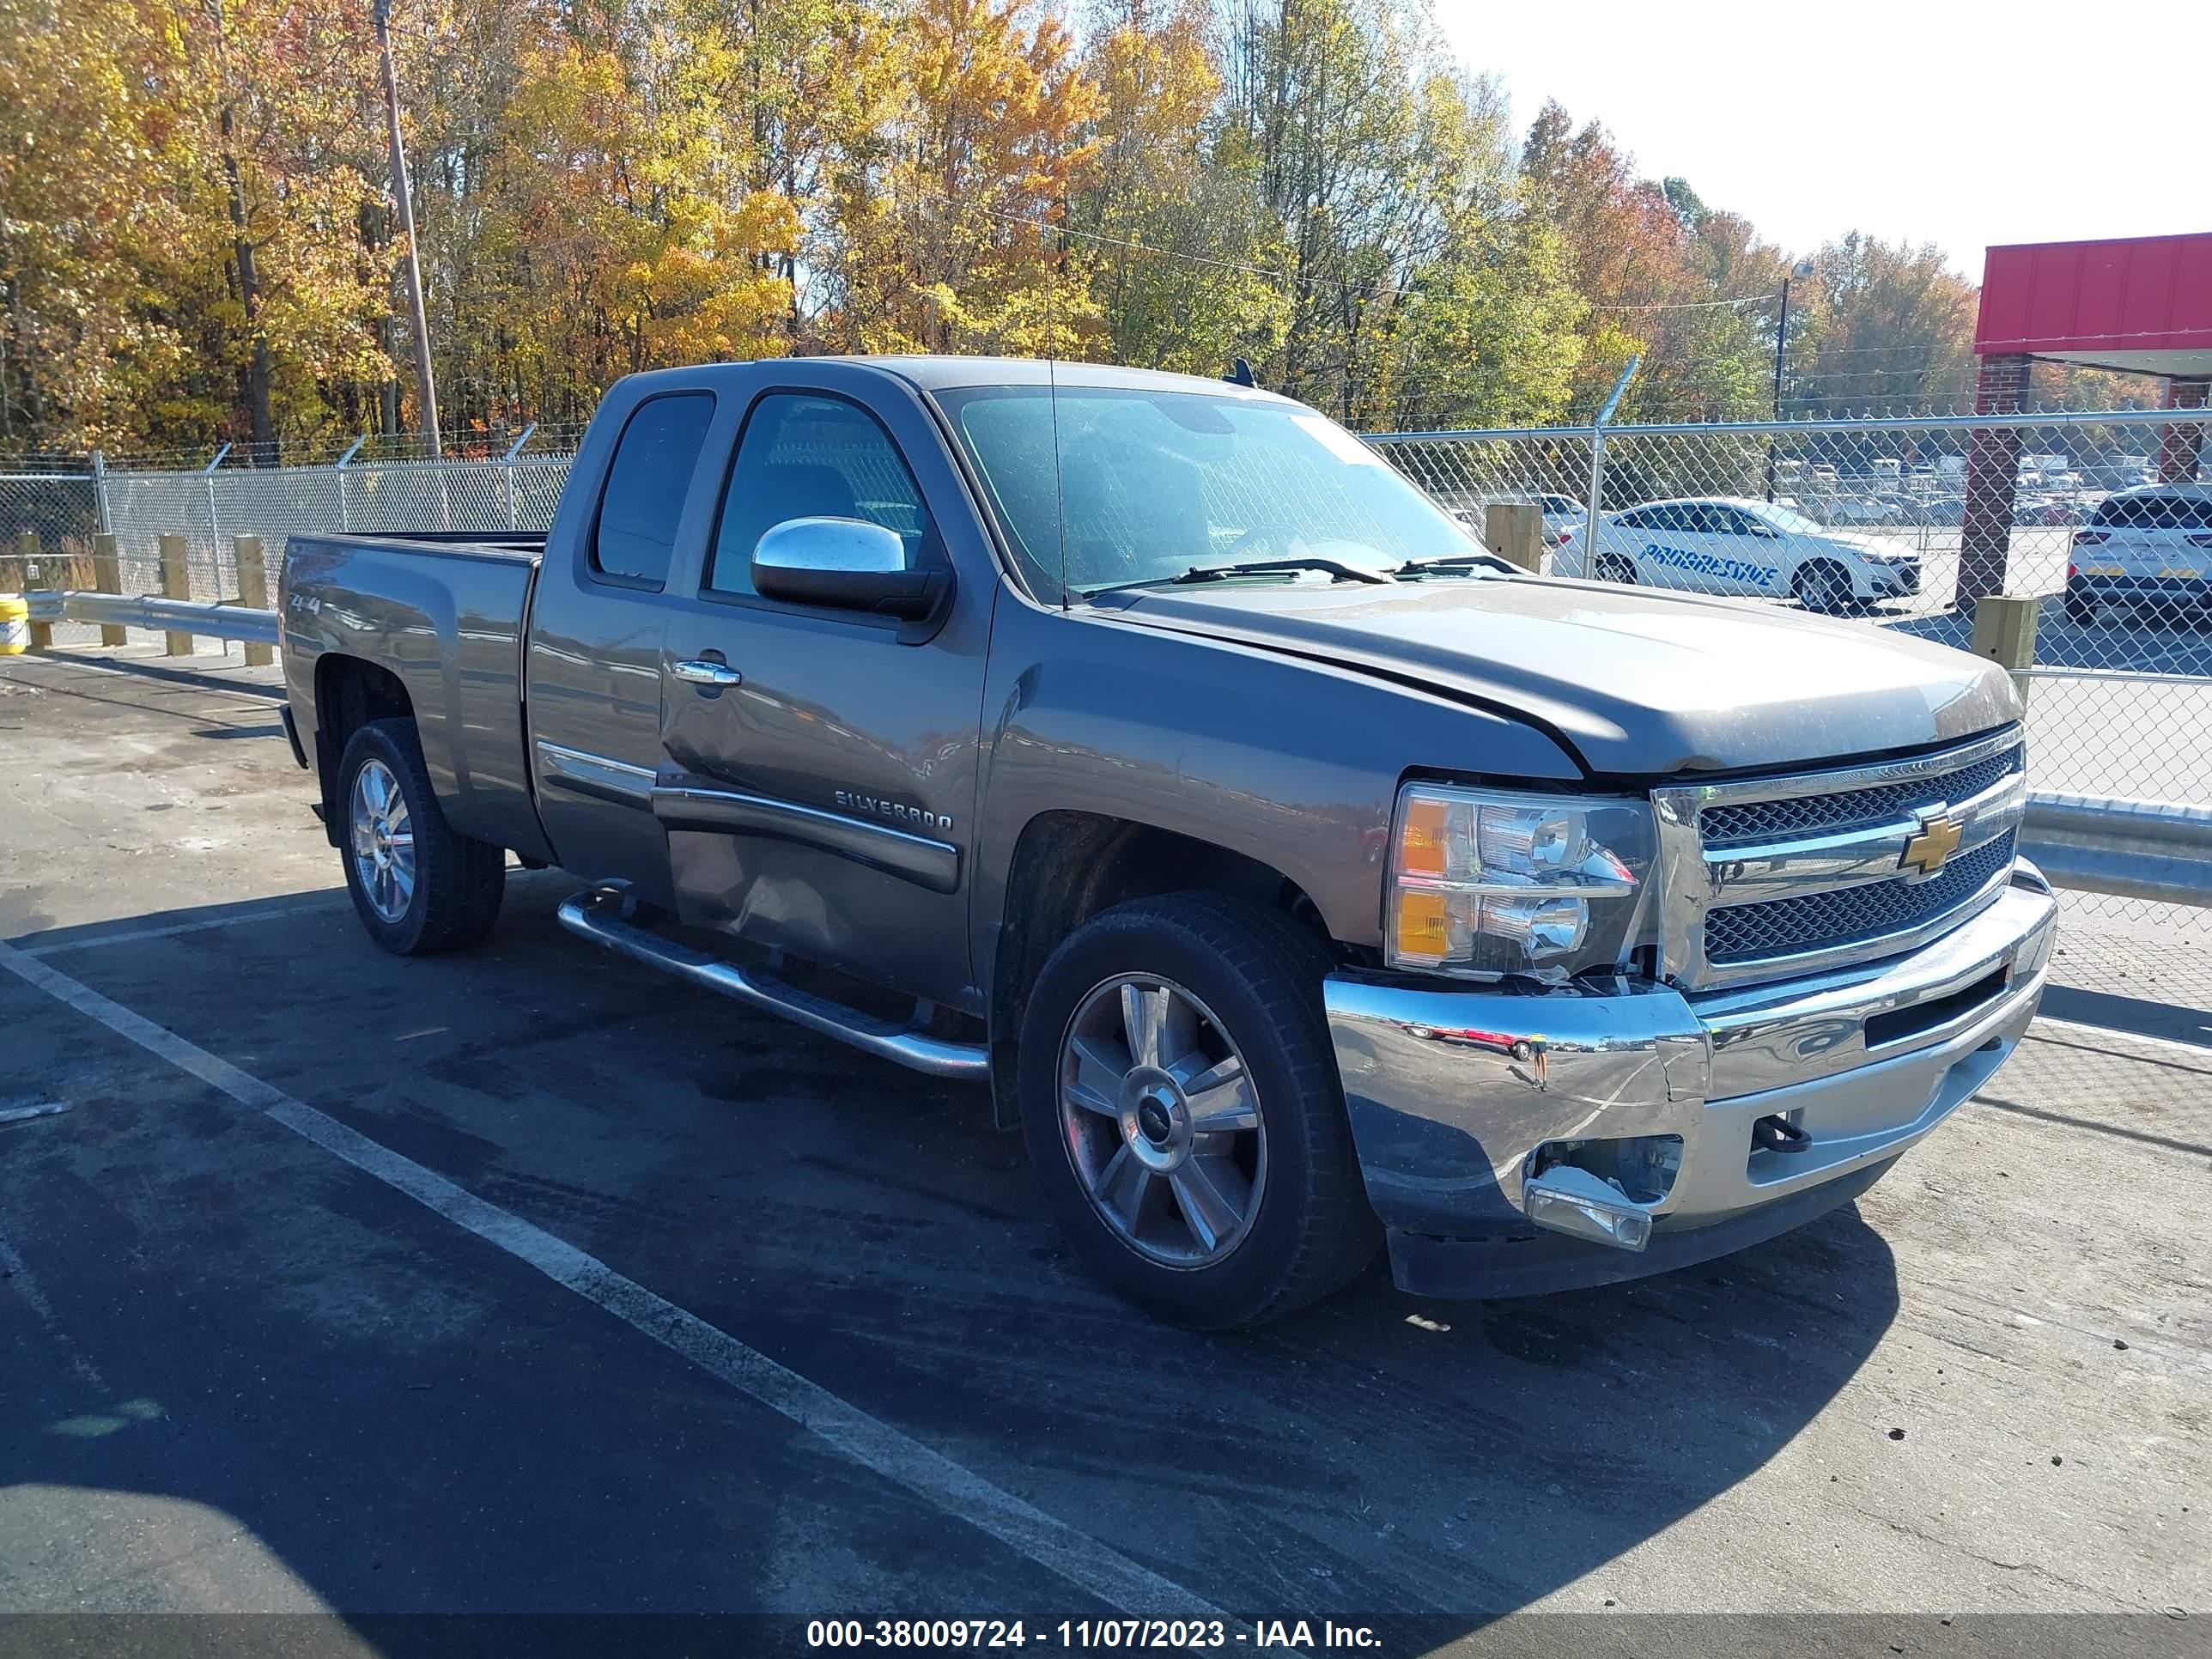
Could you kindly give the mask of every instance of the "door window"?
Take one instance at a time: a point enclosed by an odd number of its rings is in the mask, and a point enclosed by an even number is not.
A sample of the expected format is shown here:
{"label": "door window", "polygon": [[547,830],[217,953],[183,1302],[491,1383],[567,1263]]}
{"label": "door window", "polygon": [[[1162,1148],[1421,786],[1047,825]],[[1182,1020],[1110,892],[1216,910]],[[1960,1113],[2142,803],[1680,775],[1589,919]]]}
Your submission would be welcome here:
{"label": "door window", "polygon": [[874,416],[854,404],[826,396],[772,392],[757,402],[746,424],[727,485],[706,586],[720,594],[751,595],[750,558],[761,535],[778,523],[800,516],[861,519],[892,531],[901,538],[909,568],[922,563],[922,547],[931,528],[919,489],[890,435]]}
{"label": "door window", "polygon": [[665,583],[678,526],[715,403],[710,393],[690,392],[650,398],[633,411],[617,443],[592,535],[590,556],[593,570],[618,582],[659,590]]}

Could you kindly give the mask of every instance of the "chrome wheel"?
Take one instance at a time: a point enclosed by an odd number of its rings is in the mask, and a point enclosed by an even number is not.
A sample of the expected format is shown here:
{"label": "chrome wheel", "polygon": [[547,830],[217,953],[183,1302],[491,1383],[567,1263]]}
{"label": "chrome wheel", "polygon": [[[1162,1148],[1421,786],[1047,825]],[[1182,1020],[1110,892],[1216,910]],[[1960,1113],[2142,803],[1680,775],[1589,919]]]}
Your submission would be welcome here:
{"label": "chrome wheel", "polygon": [[1095,1210],[1123,1241],[1149,1260],[1178,1269],[1212,1266],[1243,1242],[1258,1212],[1267,1171],[1265,1134],[1255,1089],[1240,1052],[1206,1006],[1182,988],[1156,975],[1120,975],[1095,987],[1080,1002],[1060,1043],[1060,1121],[1068,1158]]}
{"label": "chrome wheel", "polygon": [[359,886],[373,910],[386,922],[397,923],[405,916],[416,887],[416,868],[414,837],[408,809],[395,775],[380,759],[370,757],[356,772],[350,793],[349,816],[351,856]]}

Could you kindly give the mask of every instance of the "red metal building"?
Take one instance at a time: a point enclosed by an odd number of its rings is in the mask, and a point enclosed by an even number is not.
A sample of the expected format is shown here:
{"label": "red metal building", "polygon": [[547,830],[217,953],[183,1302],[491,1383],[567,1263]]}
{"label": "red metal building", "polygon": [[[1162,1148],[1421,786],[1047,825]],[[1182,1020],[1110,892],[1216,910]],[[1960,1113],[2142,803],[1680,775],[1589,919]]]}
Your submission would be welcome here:
{"label": "red metal building", "polygon": [[[1990,247],[1987,251],[1975,341],[1978,366],[1976,413],[2012,413],[2027,406],[2031,363],[2039,359],[2155,375],[2166,380],[2165,408],[2202,408],[2212,386],[2212,233],[2195,234]],[[2019,428],[1977,431],[1970,447],[1958,599],[1961,604],[2004,587],[2021,441]],[[2164,428],[2160,453],[2160,477],[2179,482],[2196,477],[2203,426],[2194,422]]]}

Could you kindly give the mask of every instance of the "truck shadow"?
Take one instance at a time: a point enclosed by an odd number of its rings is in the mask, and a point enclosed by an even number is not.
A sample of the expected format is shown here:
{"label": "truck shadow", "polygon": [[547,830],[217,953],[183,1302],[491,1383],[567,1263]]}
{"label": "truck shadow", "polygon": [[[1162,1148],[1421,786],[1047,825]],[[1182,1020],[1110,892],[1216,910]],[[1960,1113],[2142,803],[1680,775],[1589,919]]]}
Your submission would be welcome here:
{"label": "truck shadow", "polygon": [[[1438,1643],[1597,1575],[1624,1556],[1763,1470],[1844,1391],[1899,1315],[1899,1273],[1887,1243],[1850,1207],[1753,1252],[1642,1283],[1517,1303],[1437,1304],[1401,1296],[1379,1266],[1332,1300],[1254,1334],[1209,1337],[1158,1327],[1099,1291],[1076,1270],[1030,1189],[1018,1139],[994,1133],[978,1092],[921,1079],[604,956],[559,933],[550,913],[571,881],[517,876],[497,935],[468,956],[400,963],[369,947],[343,907],[285,900],[167,913],[14,940],[18,949],[571,1244],[879,1419],[1237,1617],[1417,1618]],[[26,1013],[14,1087],[69,1094],[76,1109],[7,1142],[0,1160],[0,1231],[40,1289],[0,1303],[0,1460],[15,1491],[88,1489],[200,1506],[228,1517],[341,1621],[321,1630],[329,1651],[452,1652],[453,1627],[377,1616],[409,1611],[1096,1614],[1099,1606],[385,1186],[0,975],[0,1018]],[[1893,1425],[1868,1419],[1844,1434],[1881,1443]]]}

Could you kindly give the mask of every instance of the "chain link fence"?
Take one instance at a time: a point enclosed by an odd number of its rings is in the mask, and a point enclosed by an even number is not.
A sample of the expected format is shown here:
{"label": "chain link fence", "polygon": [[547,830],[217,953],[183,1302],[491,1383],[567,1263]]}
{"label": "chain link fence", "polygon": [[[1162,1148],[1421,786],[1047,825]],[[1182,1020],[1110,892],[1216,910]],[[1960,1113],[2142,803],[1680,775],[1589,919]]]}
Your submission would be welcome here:
{"label": "chain link fence", "polygon": [[[1479,524],[1490,502],[1534,500],[1544,507],[1544,565],[1554,573],[1733,596],[1850,617],[1952,645],[1967,645],[1973,623],[1961,592],[2043,595],[2028,687],[2034,787],[2105,796],[2212,804],[2212,410],[2171,410],[1690,426],[1636,425],[1370,435],[1376,450],[1441,503]],[[260,535],[272,555],[291,532],[544,530],[574,456],[574,434],[532,431],[495,453],[440,460],[359,446],[315,466],[50,464],[0,476],[0,589],[92,585],[93,535],[114,535],[124,592],[160,591],[159,537],[185,536],[191,599],[234,598],[234,536]],[[2212,914],[2098,896],[2083,902],[2108,916],[2212,931]],[[36,536],[37,560],[23,557],[23,532]]]}
{"label": "chain link fence", "polygon": [[[229,464],[227,451],[200,465],[109,464],[99,458],[0,475],[0,592],[33,587],[93,587],[94,536],[103,532],[114,536],[120,591],[131,595],[161,592],[161,537],[184,536],[188,592],[171,596],[210,600],[236,599],[235,537],[262,537],[272,560],[292,533],[544,531],[549,525],[574,452],[574,433],[555,434],[533,445],[534,428],[498,454],[432,459],[404,452],[363,455],[365,440],[325,464],[272,467]],[[34,536],[37,554],[27,555],[23,536]]]}

